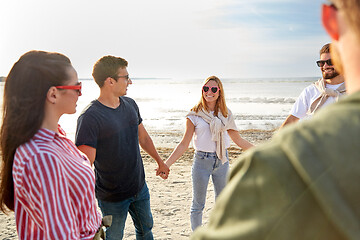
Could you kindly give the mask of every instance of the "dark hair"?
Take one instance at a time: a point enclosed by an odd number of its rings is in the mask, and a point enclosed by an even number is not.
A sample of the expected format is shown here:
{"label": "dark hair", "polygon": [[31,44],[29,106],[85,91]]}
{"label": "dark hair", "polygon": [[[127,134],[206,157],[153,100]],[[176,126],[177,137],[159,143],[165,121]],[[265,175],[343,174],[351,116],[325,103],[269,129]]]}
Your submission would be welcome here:
{"label": "dark hair", "polygon": [[101,58],[96,62],[93,68],[92,76],[93,76],[95,81],[98,85],[101,88],[104,84],[105,80],[109,77],[115,77],[118,72],[119,68],[125,68],[128,66],[128,62],[125,59],[108,55]]}
{"label": "dark hair", "polygon": [[330,43],[325,44],[321,49],[320,52],[320,56],[325,53],[330,53]]}
{"label": "dark hair", "polygon": [[62,54],[42,51],[30,51],[21,56],[19,60],[14,64],[5,81],[3,104],[3,113],[0,137],[2,156],[2,164],[0,190],[0,210],[6,212],[5,205],[9,210],[14,210],[14,190],[12,172],[12,168],[15,152],[18,147],[31,139],[40,128],[44,118],[45,104],[48,90],[51,86],[64,85],[69,77],[67,72],[69,67],[72,67],[70,60]]}

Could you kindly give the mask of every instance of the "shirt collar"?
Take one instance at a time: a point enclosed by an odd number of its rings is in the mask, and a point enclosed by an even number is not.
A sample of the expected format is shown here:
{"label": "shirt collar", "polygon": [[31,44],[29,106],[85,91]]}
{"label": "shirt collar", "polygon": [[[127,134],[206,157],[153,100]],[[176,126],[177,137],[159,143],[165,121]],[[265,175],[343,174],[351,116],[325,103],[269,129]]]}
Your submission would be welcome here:
{"label": "shirt collar", "polygon": [[47,142],[49,142],[53,141],[56,136],[61,137],[66,137],[66,133],[65,132],[61,127],[62,126],[58,125],[58,129],[59,133],[53,131],[48,129],[44,128],[39,129],[37,133],[34,135],[33,139],[35,140],[39,140]]}

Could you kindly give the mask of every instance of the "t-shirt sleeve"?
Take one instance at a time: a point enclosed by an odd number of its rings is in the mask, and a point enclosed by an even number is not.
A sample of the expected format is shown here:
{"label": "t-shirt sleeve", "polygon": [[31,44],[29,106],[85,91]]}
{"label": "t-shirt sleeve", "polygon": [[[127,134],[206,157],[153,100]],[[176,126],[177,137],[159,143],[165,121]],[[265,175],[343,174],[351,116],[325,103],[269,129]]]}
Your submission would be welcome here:
{"label": "t-shirt sleeve", "polygon": [[194,115],[190,115],[185,118],[187,118],[192,122],[195,127],[197,124],[197,117]]}
{"label": "t-shirt sleeve", "polygon": [[139,108],[135,101],[133,101],[134,105],[135,108],[138,116],[139,122],[138,124],[141,124],[143,120],[141,117]]}
{"label": "t-shirt sleeve", "polygon": [[99,134],[99,124],[96,120],[96,118],[89,113],[85,113],[81,115],[80,115],[77,121],[77,125],[75,138],[75,142],[76,146],[86,145],[95,148],[97,148],[97,143]]}
{"label": "t-shirt sleeve", "polygon": [[292,107],[290,114],[300,119],[305,117],[310,105],[310,98],[308,88],[305,88],[301,93],[296,101]]}
{"label": "t-shirt sleeve", "polygon": [[234,116],[230,110],[229,108],[228,111],[228,115],[229,113],[228,118],[227,129],[225,130],[232,130],[239,131],[235,123],[235,121]]}

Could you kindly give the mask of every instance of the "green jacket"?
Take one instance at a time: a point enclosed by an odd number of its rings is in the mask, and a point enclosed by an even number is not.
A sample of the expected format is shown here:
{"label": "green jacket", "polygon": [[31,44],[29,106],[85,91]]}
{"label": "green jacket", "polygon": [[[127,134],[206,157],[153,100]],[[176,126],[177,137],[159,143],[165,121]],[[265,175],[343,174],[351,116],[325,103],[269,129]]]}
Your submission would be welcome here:
{"label": "green jacket", "polygon": [[244,153],[231,172],[229,182],[218,198],[207,226],[198,228],[190,239],[226,239],[296,240],[319,239],[323,240],[342,239],[360,240],[360,91],[339,101],[318,111],[312,119],[287,127],[277,133],[269,142]]}

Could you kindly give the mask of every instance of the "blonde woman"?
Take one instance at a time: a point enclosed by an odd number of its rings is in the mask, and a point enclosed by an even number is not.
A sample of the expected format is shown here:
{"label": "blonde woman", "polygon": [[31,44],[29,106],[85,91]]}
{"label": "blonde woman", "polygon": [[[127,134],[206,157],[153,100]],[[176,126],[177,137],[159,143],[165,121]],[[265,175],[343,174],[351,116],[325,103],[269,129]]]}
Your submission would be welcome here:
{"label": "blonde woman", "polygon": [[230,145],[230,137],[236,145],[245,150],[253,146],[253,145],[241,137],[235,124],[233,115],[226,105],[225,100],[222,82],[215,76],[211,76],[206,79],[202,88],[202,94],[199,103],[193,107],[186,117],[186,129],[183,137],[166,162],[169,168],[186,151],[194,134],[194,145],[195,151],[192,169],[193,195],[191,210],[191,226],[193,231],[202,224],[202,213],[205,205],[206,193],[210,176],[212,177],[215,193],[215,199],[225,186],[227,175],[229,168],[227,149]]}

